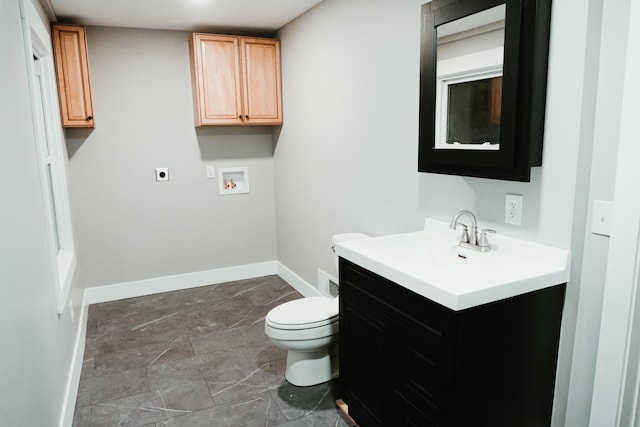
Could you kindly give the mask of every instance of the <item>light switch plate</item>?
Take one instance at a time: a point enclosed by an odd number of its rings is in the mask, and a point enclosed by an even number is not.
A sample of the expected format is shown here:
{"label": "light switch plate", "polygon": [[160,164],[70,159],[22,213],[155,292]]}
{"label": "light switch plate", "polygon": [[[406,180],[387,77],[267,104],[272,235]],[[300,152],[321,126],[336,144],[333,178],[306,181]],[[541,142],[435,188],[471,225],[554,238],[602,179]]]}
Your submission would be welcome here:
{"label": "light switch plate", "polygon": [[592,233],[604,236],[610,236],[611,232],[613,206],[613,202],[598,200],[594,200],[592,223]]}
{"label": "light switch plate", "polygon": [[215,179],[215,169],[213,165],[207,165],[206,168],[206,175],[208,179]]}

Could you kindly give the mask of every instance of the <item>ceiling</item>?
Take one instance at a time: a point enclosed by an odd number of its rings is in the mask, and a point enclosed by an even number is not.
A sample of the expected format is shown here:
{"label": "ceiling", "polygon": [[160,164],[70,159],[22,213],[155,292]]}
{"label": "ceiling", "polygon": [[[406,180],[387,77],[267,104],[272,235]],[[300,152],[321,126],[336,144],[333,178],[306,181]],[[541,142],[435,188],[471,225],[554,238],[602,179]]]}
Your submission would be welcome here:
{"label": "ceiling", "polygon": [[157,29],[166,29],[211,32],[231,32],[240,31],[269,34],[276,31],[323,0],[40,0],[48,11],[55,15],[57,22],[89,25]]}

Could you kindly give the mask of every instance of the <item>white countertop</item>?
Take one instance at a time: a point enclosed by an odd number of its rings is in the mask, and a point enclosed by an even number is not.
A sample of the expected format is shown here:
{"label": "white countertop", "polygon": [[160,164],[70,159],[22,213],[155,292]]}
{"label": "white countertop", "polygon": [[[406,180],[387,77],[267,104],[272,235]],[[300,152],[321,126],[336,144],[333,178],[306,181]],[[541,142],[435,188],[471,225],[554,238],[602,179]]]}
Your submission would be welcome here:
{"label": "white countertop", "polygon": [[570,269],[570,251],[499,235],[488,235],[492,251],[484,253],[457,246],[459,233],[448,229],[448,223],[427,219],[424,231],[392,235],[344,242],[336,244],[336,254],[427,298],[453,310],[461,310],[537,290],[568,282]]}

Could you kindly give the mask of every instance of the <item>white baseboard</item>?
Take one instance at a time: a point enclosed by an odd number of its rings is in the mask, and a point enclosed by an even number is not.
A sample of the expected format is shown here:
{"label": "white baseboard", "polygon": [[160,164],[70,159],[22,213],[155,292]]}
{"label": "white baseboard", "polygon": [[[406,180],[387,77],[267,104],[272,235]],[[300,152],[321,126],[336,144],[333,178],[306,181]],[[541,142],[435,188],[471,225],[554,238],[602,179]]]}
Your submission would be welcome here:
{"label": "white baseboard", "polygon": [[101,286],[86,288],[86,295],[87,304],[91,304],[135,297],[208,285],[252,278],[275,274],[279,274],[276,261],[269,261],[260,263],[250,264],[190,273],[181,274]]}
{"label": "white baseboard", "polygon": [[315,286],[311,285],[302,278],[287,267],[281,263],[276,261],[277,269],[277,274],[305,297],[322,296],[322,295]]}
{"label": "white baseboard", "polygon": [[70,427],[72,426],[79,384],[83,363],[86,338],[88,311],[87,294],[85,290],[80,310],[80,314],[77,320],[79,324],[74,347],[71,363],[71,367],[66,386],[62,407],[62,412],[59,423],[59,427]]}

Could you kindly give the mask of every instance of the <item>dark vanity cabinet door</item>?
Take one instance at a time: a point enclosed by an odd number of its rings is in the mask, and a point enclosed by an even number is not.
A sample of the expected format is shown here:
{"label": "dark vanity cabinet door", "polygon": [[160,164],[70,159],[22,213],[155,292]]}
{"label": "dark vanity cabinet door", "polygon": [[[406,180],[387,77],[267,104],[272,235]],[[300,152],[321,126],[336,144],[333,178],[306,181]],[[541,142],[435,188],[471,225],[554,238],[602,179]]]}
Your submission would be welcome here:
{"label": "dark vanity cabinet door", "polygon": [[453,397],[453,359],[450,352],[440,347],[424,336],[424,330],[415,322],[411,319],[403,316],[399,316],[393,323],[391,344],[393,349],[391,361],[392,379],[390,386],[392,390],[391,401],[392,408],[391,425],[399,425],[436,426],[449,424]]}
{"label": "dark vanity cabinet door", "polygon": [[[350,287],[346,289],[346,295],[341,295],[340,320],[340,331],[351,338],[340,345],[340,369],[343,373],[342,377],[343,387],[343,399],[350,402],[350,414],[364,426],[383,426],[386,381],[385,374],[387,366],[386,361],[385,349],[390,347],[384,343],[392,334],[386,329],[391,325],[384,313],[364,294],[359,294],[358,290]],[[344,304],[344,298],[348,300],[348,304]]]}
{"label": "dark vanity cabinet door", "polygon": [[550,424],[562,307],[564,299],[564,284],[461,311],[453,311],[419,295],[346,260],[340,259],[340,397],[348,406],[350,416],[362,427],[389,426],[485,426],[489,427],[546,426]]}
{"label": "dark vanity cabinet door", "polygon": [[[340,295],[340,369],[341,398],[349,404],[349,413],[362,427],[403,425],[410,426],[447,425],[453,397],[453,359],[448,349],[452,344],[453,312],[421,297],[417,298],[414,293],[345,260],[341,260]],[[405,313],[394,308],[393,301],[405,305]]]}

